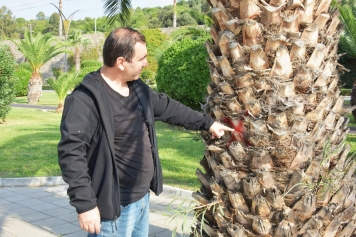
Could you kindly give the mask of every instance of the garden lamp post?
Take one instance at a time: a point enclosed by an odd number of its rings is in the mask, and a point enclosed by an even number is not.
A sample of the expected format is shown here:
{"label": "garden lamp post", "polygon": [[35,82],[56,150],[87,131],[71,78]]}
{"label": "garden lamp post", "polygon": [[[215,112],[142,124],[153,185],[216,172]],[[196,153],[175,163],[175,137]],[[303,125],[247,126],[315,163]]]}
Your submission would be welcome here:
{"label": "garden lamp post", "polygon": [[[65,17],[63,13],[57,6],[52,3],[51,4],[57,8],[60,14],[60,19],[64,28],[64,31],[65,41],[67,41],[69,32],[70,26],[71,21],[75,13],[79,11],[80,10],[78,10],[74,12],[67,18]],[[65,53],[64,64],[64,71],[67,71],[67,53]]]}

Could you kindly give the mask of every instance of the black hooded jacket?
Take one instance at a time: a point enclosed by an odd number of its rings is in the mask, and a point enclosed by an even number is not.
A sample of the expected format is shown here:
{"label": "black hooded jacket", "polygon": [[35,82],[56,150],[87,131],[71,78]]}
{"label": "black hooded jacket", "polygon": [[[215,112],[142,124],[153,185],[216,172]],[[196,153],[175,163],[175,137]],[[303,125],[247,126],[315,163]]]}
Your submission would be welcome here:
{"label": "black hooded jacket", "polygon": [[[103,80],[98,70],[87,75],[82,82],[66,99],[60,128],[61,132],[61,139],[58,145],[58,157],[64,181],[69,184],[68,193],[71,205],[75,207],[79,214],[93,209],[97,206],[100,212],[101,218],[113,220],[120,216],[120,189],[117,166],[115,162],[114,139],[114,124],[109,102],[104,89]],[[166,122],[173,125],[179,125],[191,130],[208,130],[213,123],[213,119],[209,115],[204,115],[189,108],[161,93],[155,92],[140,80],[127,82],[132,85],[142,107],[149,133],[155,170],[150,188],[157,196],[163,191],[162,172],[158,152],[154,120]]]}

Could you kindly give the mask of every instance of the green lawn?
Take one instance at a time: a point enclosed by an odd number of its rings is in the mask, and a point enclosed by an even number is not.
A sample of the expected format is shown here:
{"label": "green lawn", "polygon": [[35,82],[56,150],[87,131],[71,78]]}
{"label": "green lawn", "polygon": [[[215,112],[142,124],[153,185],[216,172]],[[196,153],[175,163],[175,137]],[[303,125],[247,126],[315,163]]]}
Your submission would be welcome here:
{"label": "green lawn", "polygon": [[[0,165],[0,177],[22,177],[45,176],[55,176],[60,175],[60,171],[57,160],[57,152],[56,147],[60,138],[59,127],[61,114],[51,112],[44,112],[38,109],[18,108],[12,108],[4,124],[0,124],[1,132],[5,136],[0,136],[0,146],[1,154]],[[198,189],[200,185],[198,180],[194,174],[204,153],[204,145],[201,140],[197,141],[197,133],[170,126],[163,123],[157,122],[157,136],[161,161],[163,169],[164,183],[168,185],[193,190]]]}
{"label": "green lawn", "polygon": [[[38,101],[38,105],[45,105],[56,106],[59,104],[59,100],[56,94],[57,93],[55,93],[51,91],[44,91],[42,94],[42,95],[39,102]],[[21,96],[23,97],[16,97],[14,101],[14,103],[27,103],[28,100],[26,96]]]}
{"label": "green lawn", "polygon": [[[1,153],[0,166],[0,177],[22,177],[45,176],[56,176],[61,174],[57,162],[57,152],[56,147],[60,137],[59,126],[61,115],[52,111],[46,112],[38,109],[16,108],[12,108],[6,119],[6,123],[0,124],[1,137],[0,135],[0,149]],[[196,168],[201,168],[199,163],[204,154],[204,145],[197,132],[187,131],[181,128],[170,126],[166,124],[158,122],[156,123],[159,152],[163,169],[164,184],[191,190],[197,190],[200,184],[195,174]],[[43,92],[40,105],[57,105],[58,99],[55,93],[51,92]],[[351,152],[356,151],[356,135],[350,134],[347,139],[352,148]],[[27,97],[20,97],[15,100],[16,103],[27,103]],[[349,126],[356,126],[351,114]]]}

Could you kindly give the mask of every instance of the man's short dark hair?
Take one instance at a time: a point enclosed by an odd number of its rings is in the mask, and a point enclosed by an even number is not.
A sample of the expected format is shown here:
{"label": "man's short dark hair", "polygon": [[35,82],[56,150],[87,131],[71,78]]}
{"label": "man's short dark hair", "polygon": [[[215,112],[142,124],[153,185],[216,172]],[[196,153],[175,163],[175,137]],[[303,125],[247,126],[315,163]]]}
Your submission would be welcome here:
{"label": "man's short dark hair", "polygon": [[146,40],[144,35],[138,31],[128,27],[122,27],[114,30],[109,35],[106,39],[103,48],[103,61],[105,66],[113,67],[115,64],[118,57],[123,57],[130,63],[134,55],[134,47],[137,42],[141,42],[146,43]]}

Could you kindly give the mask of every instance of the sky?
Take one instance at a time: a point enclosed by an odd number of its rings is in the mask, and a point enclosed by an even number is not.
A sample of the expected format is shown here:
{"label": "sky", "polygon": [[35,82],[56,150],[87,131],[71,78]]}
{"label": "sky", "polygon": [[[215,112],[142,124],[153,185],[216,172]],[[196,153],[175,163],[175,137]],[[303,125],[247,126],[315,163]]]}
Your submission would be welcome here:
{"label": "sky", "polygon": [[[44,12],[47,17],[58,11],[52,4],[56,5],[58,8],[59,0],[12,0],[8,1],[4,0],[0,0],[0,7],[5,6],[12,11],[12,16],[19,18],[21,17],[27,20],[36,19],[36,15],[40,12]],[[75,13],[72,19],[75,20],[84,19],[85,17],[89,17],[93,18],[98,17],[102,17],[104,14],[103,8],[104,2],[103,0],[62,0],[62,12],[67,19],[74,11]],[[135,8],[139,7],[143,8],[148,7],[152,7],[172,5],[174,0],[131,0],[132,7]],[[77,12],[75,11],[80,10]]]}

